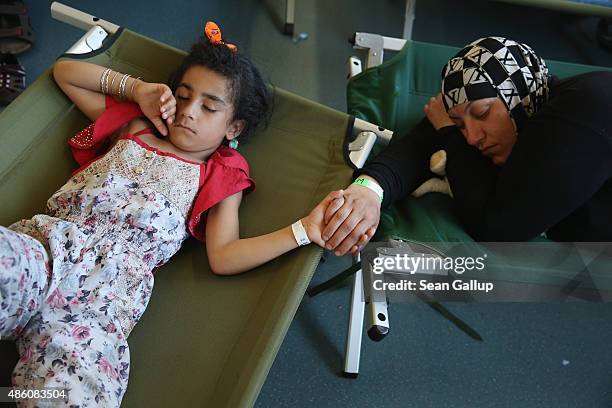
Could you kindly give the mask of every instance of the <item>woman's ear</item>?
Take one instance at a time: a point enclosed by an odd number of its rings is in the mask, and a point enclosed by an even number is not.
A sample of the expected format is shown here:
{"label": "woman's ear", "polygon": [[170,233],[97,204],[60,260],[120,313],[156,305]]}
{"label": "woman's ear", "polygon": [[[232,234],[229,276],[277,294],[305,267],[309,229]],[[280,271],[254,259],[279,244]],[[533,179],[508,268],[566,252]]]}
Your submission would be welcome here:
{"label": "woman's ear", "polygon": [[226,133],[227,140],[231,140],[239,136],[244,129],[247,123],[243,120],[234,120],[230,125]]}

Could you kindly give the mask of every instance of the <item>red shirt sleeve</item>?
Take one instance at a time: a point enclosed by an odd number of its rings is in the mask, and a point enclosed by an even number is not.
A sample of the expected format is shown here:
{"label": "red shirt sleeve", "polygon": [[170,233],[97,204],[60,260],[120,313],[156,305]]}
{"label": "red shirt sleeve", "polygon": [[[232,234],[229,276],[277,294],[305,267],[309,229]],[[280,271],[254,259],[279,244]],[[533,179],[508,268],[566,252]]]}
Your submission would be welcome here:
{"label": "red shirt sleeve", "polygon": [[247,193],[254,190],[255,184],[254,180],[250,178],[248,164],[245,158],[236,151],[225,146],[221,146],[211,157],[205,165],[204,173],[201,178],[201,186],[195,201],[190,215],[188,221],[188,230],[194,237],[201,241],[205,242],[205,212],[212,207],[231,195],[244,190]]}
{"label": "red shirt sleeve", "polygon": [[122,103],[115,100],[107,94],[106,99],[106,109],[95,121],[68,141],[70,148],[77,163],[81,166],[77,172],[97,158],[107,150],[109,145],[109,136],[113,134],[119,128],[135,118],[142,116],[144,115],[136,103]]}

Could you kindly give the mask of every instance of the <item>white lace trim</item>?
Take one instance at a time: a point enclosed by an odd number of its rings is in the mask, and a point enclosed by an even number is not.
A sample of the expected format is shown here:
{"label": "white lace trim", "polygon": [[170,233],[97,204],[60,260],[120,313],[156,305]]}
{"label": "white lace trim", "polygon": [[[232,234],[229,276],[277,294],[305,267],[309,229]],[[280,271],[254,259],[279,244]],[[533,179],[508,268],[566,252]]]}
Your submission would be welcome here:
{"label": "white lace trim", "polygon": [[121,138],[107,154],[93,163],[82,171],[82,175],[92,175],[110,173],[114,173],[134,181],[138,183],[140,187],[150,188],[163,195],[182,212],[185,219],[194,201],[199,187],[200,165],[185,162],[173,157],[159,155],[143,147],[131,140]]}

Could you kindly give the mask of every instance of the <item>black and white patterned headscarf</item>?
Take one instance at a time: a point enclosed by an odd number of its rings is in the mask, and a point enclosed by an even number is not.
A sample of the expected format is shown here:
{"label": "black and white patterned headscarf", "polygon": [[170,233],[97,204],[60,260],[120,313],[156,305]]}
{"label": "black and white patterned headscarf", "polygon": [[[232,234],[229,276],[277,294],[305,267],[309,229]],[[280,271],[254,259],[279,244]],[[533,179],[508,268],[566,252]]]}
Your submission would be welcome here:
{"label": "black and white patterned headscarf", "polygon": [[499,96],[509,110],[517,132],[522,128],[526,120],[538,111],[549,95],[549,79],[548,70],[543,59],[539,58],[528,45],[520,43],[501,37],[487,37],[475,41],[465,47],[451,59],[444,67],[442,71],[442,87],[443,101],[447,111],[456,105],[480,99]]}

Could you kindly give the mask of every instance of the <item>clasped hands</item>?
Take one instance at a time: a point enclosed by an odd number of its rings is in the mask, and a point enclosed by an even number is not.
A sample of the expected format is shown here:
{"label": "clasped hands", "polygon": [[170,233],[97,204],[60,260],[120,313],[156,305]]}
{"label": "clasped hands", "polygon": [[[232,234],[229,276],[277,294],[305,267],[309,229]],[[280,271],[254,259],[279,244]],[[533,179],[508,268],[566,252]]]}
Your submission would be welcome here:
{"label": "clasped hands", "polygon": [[[302,220],[305,225],[311,241],[334,252],[337,256],[344,255],[349,252],[354,255],[366,245],[375,233],[380,217],[380,201],[376,193],[362,186],[353,184],[345,190],[339,190],[331,193],[306,217]],[[434,97],[430,98],[424,107],[424,112],[430,122],[436,130],[446,126],[455,125],[447,114],[442,99],[442,95],[438,94]]]}
{"label": "clasped hands", "polygon": [[339,256],[349,253],[354,255],[366,245],[374,234],[378,225],[380,216],[380,199],[376,193],[363,186],[352,184],[346,189],[332,192],[313,209],[309,215],[302,220],[310,240],[320,246],[333,251]]}

